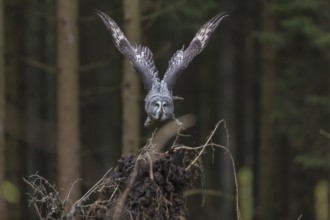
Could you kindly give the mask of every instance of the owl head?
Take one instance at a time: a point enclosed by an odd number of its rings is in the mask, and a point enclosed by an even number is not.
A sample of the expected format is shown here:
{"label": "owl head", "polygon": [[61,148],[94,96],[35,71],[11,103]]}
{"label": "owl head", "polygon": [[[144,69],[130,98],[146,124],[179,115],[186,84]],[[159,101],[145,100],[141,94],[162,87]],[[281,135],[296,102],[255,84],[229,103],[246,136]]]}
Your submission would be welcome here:
{"label": "owl head", "polygon": [[173,116],[174,109],[173,100],[170,96],[166,96],[159,94],[157,94],[153,96],[147,99],[146,98],[145,106],[145,110],[150,118],[151,120],[158,121],[164,121]]}

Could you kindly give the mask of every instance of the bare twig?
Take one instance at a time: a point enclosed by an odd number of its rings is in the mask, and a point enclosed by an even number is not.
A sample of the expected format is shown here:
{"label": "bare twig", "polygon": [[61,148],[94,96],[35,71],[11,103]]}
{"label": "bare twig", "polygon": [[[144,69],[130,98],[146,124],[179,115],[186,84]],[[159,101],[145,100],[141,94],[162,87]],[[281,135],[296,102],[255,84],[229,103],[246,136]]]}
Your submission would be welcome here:
{"label": "bare twig", "polygon": [[[225,120],[220,120],[216,125],[215,127],[208,138],[205,144],[201,146],[197,147],[179,146],[174,148],[174,151],[181,150],[186,150],[199,151],[198,155],[197,155],[194,159],[186,168],[186,170],[190,169],[193,164],[195,164],[200,157],[204,152],[207,147],[216,147],[225,150],[225,152],[229,154],[231,161],[233,169],[233,173],[235,186],[236,196],[235,195],[236,204],[236,208],[237,220],[241,219],[241,216],[239,206],[239,192],[238,185],[237,176],[234,159],[230,151],[229,150],[229,134],[228,130],[226,126]],[[218,144],[212,143],[210,143],[211,140],[218,128],[221,123],[223,123],[226,133],[226,137],[227,147]]]}
{"label": "bare twig", "polygon": [[113,192],[108,201],[111,201],[114,196],[116,193],[119,187],[119,185],[117,185]]}
{"label": "bare twig", "polygon": [[146,152],[147,157],[149,165],[149,176],[151,180],[154,180],[153,169],[153,161],[149,153],[150,152]]}
{"label": "bare twig", "polygon": [[40,190],[38,186],[37,186],[33,183],[29,181],[24,178],[23,177],[23,181],[29,185],[34,191],[39,193],[43,196],[47,196],[42,192],[44,191]]}
{"label": "bare twig", "polygon": [[36,203],[33,203],[33,205],[39,219],[44,219],[42,216]]}
{"label": "bare twig", "polygon": [[205,149],[209,144],[217,129],[220,124],[224,122],[224,120],[222,120],[218,122],[215,127],[211,133],[211,134],[208,138],[206,142],[203,146],[197,157],[187,166],[189,167],[186,167],[186,170],[190,169],[191,166],[195,163],[196,163],[196,162],[203,153],[205,150]]}
{"label": "bare twig", "polygon": [[81,65],[79,68],[79,72],[85,72],[92,71],[96,69],[101,68],[109,64],[110,63],[108,59],[104,60],[100,60],[88,63],[89,64]]}
{"label": "bare twig", "polygon": [[78,200],[74,205],[78,204],[76,205],[80,204],[88,199],[91,194],[95,192],[104,181],[107,176],[112,170],[112,168],[110,168],[97,183],[92,186],[92,187]]}
{"label": "bare twig", "polygon": [[[28,177],[33,180],[30,181],[26,179],[24,178],[23,177],[23,181],[27,183],[33,190],[33,195],[27,194],[31,197],[30,202],[33,206],[39,219],[46,219],[54,213],[54,209],[52,208],[56,208],[56,210],[61,216],[63,211],[62,207],[64,207],[62,202],[59,196],[59,193],[55,186],[49,183],[46,179],[42,177],[37,174],[35,174]],[[43,206],[48,207],[45,211],[45,217],[42,216],[42,212]]]}
{"label": "bare twig", "polygon": [[71,200],[69,198],[74,187],[78,182],[78,181],[82,181],[79,179],[77,180],[75,180],[71,185],[67,194],[67,195],[63,201],[64,206],[67,204],[65,203]]}
{"label": "bare twig", "polygon": [[322,129],[320,129],[320,134],[321,134],[327,138],[329,138],[330,140],[330,133]]}
{"label": "bare twig", "polygon": [[211,189],[192,189],[185,192],[184,193],[184,197],[188,197],[194,195],[201,194],[206,195],[219,197],[223,197],[231,201],[235,201],[235,197],[229,194],[223,192],[219,190]]}
{"label": "bare twig", "polygon": [[97,190],[98,190],[101,184],[103,184],[104,181],[107,176],[112,170],[112,168],[110,168],[97,183],[92,186],[80,199],[73,204],[71,209],[69,213],[66,215],[69,217],[73,217],[75,215],[76,209],[77,207],[81,207],[82,206],[81,204],[87,200],[90,196],[92,194]]}
{"label": "bare twig", "polygon": [[47,64],[42,62],[28,57],[24,57],[23,60],[26,64],[42,70],[49,73],[56,73],[56,68],[54,66],[50,65]]}

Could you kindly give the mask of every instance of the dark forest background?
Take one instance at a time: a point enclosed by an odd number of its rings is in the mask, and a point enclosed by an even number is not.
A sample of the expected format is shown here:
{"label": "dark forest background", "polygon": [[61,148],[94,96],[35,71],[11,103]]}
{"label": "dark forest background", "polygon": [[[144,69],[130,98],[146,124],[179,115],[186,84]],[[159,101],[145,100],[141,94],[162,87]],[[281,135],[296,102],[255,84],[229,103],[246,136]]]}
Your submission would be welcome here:
{"label": "dark forest background", "polygon": [[[130,41],[148,46],[153,52],[156,64],[161,73],[165,71],[169,59],[175,51],[188,44],[200,26],[219,12],[227,11],[230,16],[222,21],[206,48],[179,77],[174,90],[174,95],[182,96],[185,100],[175,102],[176,116],[191,114],[197,121],[176,142],[191,146],[199,146],[204,143],[217,122],[223,118],[226,122],[230,137],[230,150],[234,157],[239,183],[241,208],[243,219],[329,220],[330,142],[330,2],[326,0],[258,0],[249,1],[227,0],[124,0],[71,1],[63,0],[0,0],[0,219],[36,219],[33,208],[28,206],[28,186],[21,178],[37,173],[59,186],[63,195],[76,179],[82,179],[73,195],[73,200],[97,182],[109,168],[115,166],[122,153],[137,152],[160,124],[147,128],[142,127],[146,116],[143,109],[145,92],[136,74],[112,43],[111,36],[93,10],[98,9],[110,15],[124,29]],[[204,171],[205,203],[201,192],[197,189],[186,195],[188,219],[235,219],[235,188],[232,169],[228,154],[220,150],[204,154]],[[225,129],[220,129],[212,141],[227,146]],[[173,143],[173,138],[168,141],[168,147]]]}

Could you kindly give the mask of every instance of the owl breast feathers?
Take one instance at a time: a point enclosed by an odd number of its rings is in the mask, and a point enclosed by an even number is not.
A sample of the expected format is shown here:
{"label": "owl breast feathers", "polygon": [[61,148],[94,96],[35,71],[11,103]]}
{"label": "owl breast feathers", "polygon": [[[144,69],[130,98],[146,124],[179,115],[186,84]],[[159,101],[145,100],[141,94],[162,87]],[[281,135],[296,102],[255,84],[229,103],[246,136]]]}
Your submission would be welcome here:
{"label": "owl breast feathers", "polygon": [[148,126],[155,121],[164,121],[170,119],[174,119],[178,124],[182,125],[174,116],[174,100],[179,98],[172,95],[172,89],[179,75],[190,63],[206,46],[212,34],[222,20],[228,15],[224,12],[218,14],[208,21],[200,28],[186,49],[183,48],[177,51],[171,58],[167,69],[162,80],[160,80],[156,67],[153,60],[153,55],[149,48],[141,45],[132,46],[129,42],[120,28],[108,15],[100,11],[96,10],[96,14],[100,17],[107,28],[111,33],[114,44],[121,53],[128,58],[129,61],[141,77],[144,87],[148,93],[145,99],[145,110],[148,116],[144,126]]}

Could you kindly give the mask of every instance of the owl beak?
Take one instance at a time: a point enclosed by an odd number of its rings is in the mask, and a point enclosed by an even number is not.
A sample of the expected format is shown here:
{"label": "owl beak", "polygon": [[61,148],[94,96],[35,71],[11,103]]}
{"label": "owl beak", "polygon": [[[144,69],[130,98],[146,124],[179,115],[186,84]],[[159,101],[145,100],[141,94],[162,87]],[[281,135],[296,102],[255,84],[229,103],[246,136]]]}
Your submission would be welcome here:
{"label": "owl beak", "polygon": [[160,110],[158,117],[158,120],[161,120],[163,115],[164,111],[163,107],[161,105]]}
{"label": "owl beak", "polygon": [[161,120],[164,110],[163,109],[162,104],[159,100],[157,103],[158,104],[158,108],[156,116],[157,120]]}

